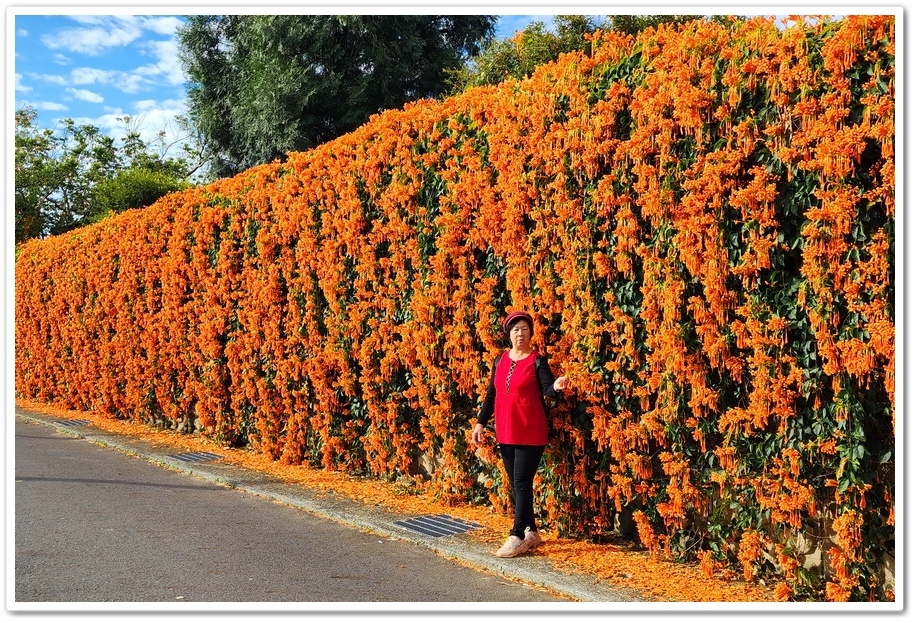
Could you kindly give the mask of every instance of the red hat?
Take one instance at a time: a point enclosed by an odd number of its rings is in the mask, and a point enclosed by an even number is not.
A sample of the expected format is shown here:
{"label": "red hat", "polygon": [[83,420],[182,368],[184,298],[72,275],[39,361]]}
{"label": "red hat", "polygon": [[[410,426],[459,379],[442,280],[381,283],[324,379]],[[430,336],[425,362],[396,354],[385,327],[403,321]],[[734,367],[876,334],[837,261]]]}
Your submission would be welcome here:
{"label": "red hat", "polygon": [[510,326],[518,319],[523,319],[527,321],[529,325],[529,327],[533,329],[534,323],[532,317],[528,313],[521,311],[515,311],[507,315],[503,322],[503,327],[504,331],[508,332]]}

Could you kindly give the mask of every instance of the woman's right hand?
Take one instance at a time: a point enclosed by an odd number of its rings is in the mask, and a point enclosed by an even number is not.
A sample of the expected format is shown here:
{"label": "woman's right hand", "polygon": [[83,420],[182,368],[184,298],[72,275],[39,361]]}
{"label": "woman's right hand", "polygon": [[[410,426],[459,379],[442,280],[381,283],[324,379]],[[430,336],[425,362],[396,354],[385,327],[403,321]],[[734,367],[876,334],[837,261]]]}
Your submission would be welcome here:
{"label": "woman's right hand", "polygon": [[482,424],[477,424],[474,429],[472,435],[472,442],[478,445],[482,443],[484,431],[484,428]]}

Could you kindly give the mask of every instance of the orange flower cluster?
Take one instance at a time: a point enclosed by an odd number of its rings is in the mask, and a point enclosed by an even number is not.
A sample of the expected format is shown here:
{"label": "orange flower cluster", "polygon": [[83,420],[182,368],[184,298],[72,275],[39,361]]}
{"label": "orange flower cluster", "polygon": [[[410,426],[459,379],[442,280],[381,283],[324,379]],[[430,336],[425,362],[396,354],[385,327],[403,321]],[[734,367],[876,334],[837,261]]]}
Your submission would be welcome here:
{"label": "orange flower cluster", "polygon": [[[799,481],[800,468],[796,465],[787,468],[783,459],[773,459],[773,467],[767,470],[763,476],[751,479],[756,491],[757,499],[761,508],[769,511],[771,519],[800,530],[803,525],[803,516],[816,517],[818,511],[815,501],[815,490],[811,485]],[[797,451],[790,449],[783,453],[799,455]]]}
{"label": "orange flower cluster", "polygon": [[764,547],[764,541],[761,534],[754,530],[748,530],[742,536],[739,544],[738,559],[742,564],[744,579],[749,582],[753,580],[755,576],[755,563],[762,554]]}
{"label": "orange flower cluster", "polygon": [[827,599],[831,601],[846,601],[852,593],[859,585],[860,581],[854,572],[853,565],[863,561],[860,551],[862,540],[861,528],[863,524],[863,519],[857,511],[847,511],[837,516],[832,525],[836,535],[835,539],[836,545],[829,550],[830,561],[835,570],[834,577],[836,581],[831,581],[827,588]]}
{"label": "orange flower cluster", "polygon": [[[573,535],[611,531],[617,513],[632,512],[642,541],[652,552],[694,556],[716,542],[717,564],[750,569],[756,554],[747,529],[761,525],[769,541],[791,548],[792,533],[834,505],[856,507],[874,535],[893,526],[893,484],[884,454],[894,448],[894,17],[875,15],[780,27],[758,18],[728,28],[705,21],[646,30],[635,37],[597,32],[588,53],[565,55],[527,78],[379,114],[358,130],[312,150],[156,202],[69,234],[20,246],[16,264],[16,389],[18,396],[206,435],[229,445],[248,445],[273,459],[393,479],[433,468],[429,488],[445,502],[463,498],[508,508],[508,491],[494,447],[473,448],[468,435],[495,354],[505,347],[498,323],[507,308],[528,308],[537,320],[540,348],[574,388],[553,411],[554,436],[538,481],[543,521]],[[871,561],[853,568],[863,583]]]}

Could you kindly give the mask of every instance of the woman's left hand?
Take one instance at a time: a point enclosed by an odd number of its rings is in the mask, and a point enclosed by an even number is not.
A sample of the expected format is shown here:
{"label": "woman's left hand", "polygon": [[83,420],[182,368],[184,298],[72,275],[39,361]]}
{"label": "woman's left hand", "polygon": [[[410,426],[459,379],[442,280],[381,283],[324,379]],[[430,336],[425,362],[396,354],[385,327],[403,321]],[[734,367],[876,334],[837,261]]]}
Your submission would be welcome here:
{"label": "woman's left hand", "polygon": [[568,379],[566,376],[562,376],[555,379],[554,384],[554,390],[562,390],[568,387]]}
{"label": "woman's left hand", "polygon": [[472,440],[474,444],[479,445],[483,442],[483,437],[484,427],[478,423],[473,430],[472,435]]}

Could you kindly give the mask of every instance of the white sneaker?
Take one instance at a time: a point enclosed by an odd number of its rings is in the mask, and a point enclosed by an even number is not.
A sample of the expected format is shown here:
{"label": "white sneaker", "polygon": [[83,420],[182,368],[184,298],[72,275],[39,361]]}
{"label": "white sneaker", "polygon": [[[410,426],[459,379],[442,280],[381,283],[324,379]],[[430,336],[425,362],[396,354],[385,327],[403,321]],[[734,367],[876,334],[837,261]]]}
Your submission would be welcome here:
{"label": "white sneaker", "polygon": [[496,557],[507,558],[512,558],[524,552],[529,548],[529,544],[524,540],[512,535],[507,540],[503,545],[496,553]]}
{"label": "white sneaker", "polygon": [[532,549],[542,544],[543,540],[540,536],[538,531],[532,531],[529,527],[526,531],[524,542],[528,544],[527,549]]}

